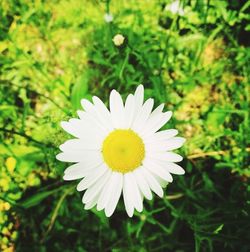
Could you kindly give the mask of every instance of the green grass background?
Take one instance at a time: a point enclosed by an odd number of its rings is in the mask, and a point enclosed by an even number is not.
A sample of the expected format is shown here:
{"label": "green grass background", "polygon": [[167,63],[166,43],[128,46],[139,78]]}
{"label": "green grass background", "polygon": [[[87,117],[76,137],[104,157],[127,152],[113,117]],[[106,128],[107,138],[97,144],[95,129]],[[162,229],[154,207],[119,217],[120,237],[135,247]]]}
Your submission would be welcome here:
{"label": "green grass background", "polygon": [[[172,13],[169,9],[170,0],[138,1],[42,0],[0,0],[0,250],[5,252],[20,251],[133,251],[137,252],[152,251],[250,251],[249,192],[249,144],[250,140],[249,123],[250,29],[250,0],[179,0],[180,5],[185,10],[183,15]],[[110,91],[115,87],[125,98],[140,83],[144,83],[146,98],[153,97],[156,104],[165,103],[165,110],[173,110],[173,118],[166,128],[175,128],[188,140],[180,152],[185,158],[181,164],[186,170],[185,176],[174,176],[174,182],[165,189],[164,199],[144,200],[144,212],[135,214],[134,218],[128,218],[121,200],[114,215],[109,219],[102,213],[95,210],[85,211],[81,202],[81,194],[75,191],[76,182],[64,182],[61,177],[67,165],[55,160],[59,145],[69,137],[60,127],[60,122],[76,115],[76,109],[80,107],[79,99],[97,95],[107,103]],[[112,42],[113,35],[121,33],[127,40],[119,49]],[[104,13],[112,13],[114,19],[111,24],[104,21]]]}

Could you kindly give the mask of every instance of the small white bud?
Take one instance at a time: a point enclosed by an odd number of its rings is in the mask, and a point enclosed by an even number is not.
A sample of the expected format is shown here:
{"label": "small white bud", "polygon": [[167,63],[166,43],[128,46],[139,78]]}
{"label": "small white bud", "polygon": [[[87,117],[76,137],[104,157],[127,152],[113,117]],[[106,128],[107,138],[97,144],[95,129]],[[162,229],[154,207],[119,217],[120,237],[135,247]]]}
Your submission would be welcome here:
{"label": "small white bud", "polygon": [[173,2],[165,7],[165,10],[168,11],[172,12],[173,14],[177,14],[181,16],[182,16],[186,13],[184,13],[184,9],[183,9],[179,0],[177,0]]}
{"label": "small white bud", "polygon": [[123,35],[119,34],[118,34],[114,36],[112,40],[113,40],[113,42],[116,46],[120,46],[124,43],[125,37]]}
{"label": "small white bud", "polygon": [[110,23],[113,21],[113,17],[112,14],[108,13],[105,13],[104,18],[105,22]]}

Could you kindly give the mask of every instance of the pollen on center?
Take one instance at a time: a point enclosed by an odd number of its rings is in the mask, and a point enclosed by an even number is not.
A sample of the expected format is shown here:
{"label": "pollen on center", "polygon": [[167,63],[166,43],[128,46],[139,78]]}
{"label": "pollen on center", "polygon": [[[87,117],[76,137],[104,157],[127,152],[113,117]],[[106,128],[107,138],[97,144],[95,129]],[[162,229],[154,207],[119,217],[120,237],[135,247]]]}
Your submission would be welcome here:
{"label": "pollen on center", "polygon": [[145,149],[144,144],[142,140],[133,130],[129,129],[116,129],[107,136],[103,142],[102,148],[102,152],[104,160],[110,169],[117,172],[126,173],[132,171],[140,166],[145,156]]}

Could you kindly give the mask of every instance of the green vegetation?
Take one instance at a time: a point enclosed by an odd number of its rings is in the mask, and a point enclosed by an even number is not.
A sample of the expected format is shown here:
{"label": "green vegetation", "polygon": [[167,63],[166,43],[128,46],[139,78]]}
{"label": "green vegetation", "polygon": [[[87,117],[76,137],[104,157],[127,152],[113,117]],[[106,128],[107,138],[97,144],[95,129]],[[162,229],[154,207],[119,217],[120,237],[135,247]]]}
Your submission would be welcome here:
{"label": "green vegetation", "polygon": [[[250,0],[180,0],[178,13],[173,13],[170,0],[141,1],[35,0],[0,0],[0,233],[0,250],[5,252],[18,251],[151,251],[250,251],[249,192],[249,146],[250,142],[249,117],[250,38]],[[167,128],[175,127],[188,140],[180,152],[185,158],[181,164],[186,170],[185,176],[174,176],[174,182],[166,187],[164,200],[156,197],[151,201],[144,200],[144,211],[128,219],[121,199],[113,216],[109,219],[102,213],[95,210],[85,211],[81,202],[81,194],[75,190],[76,183],[62,181],[63,170],[68,166],[55,159],[60,144],[69,137],[60,127],[60,122],[76,115],[76,109],[80,107],[79,99],[97,95],[107,103],[110,91],[115,88],[125,96],[134,91],[139,82],[144,84],[147,97],[153,97],[157,104],[165,102],[165,110],[173,110],[174,116]],[[122,34],[125,38],[123,45],[117,48],[111,39],[117,34]],[[104,14],[110,12],[113,16],[113,22],[105,23]]]}

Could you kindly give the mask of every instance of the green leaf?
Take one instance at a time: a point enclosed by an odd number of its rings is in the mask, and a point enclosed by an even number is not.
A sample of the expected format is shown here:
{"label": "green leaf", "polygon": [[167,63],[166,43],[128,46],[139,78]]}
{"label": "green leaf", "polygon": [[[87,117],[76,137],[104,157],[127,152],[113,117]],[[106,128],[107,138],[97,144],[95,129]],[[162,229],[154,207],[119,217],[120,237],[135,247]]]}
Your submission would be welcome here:
{"label": "green leaf", "polygon": [[80,107],[80,101],[81,99],[86,97],[88,89],[88,76],[86,74],[82,74],[77,80],[74,86],[73,87],[71,95],[71,102],[73,106],[75,109],[79,109]]}
{"label": "green leaf", "polygon": [[53,190],[47,191],[39,192],[28,198],[18,203],[21,205],[21,206],[27,209],[28,208],[30,208],[37,205],[45,199],[51,195],[55,193],[61,189],[62,188],[58,188]]}
{"label": "green leaf", "polygon": [[223,229],[224,224],[222,224],[220,225],[215,229],[217,230],[213,230],[215,231],[212,233],[217,234]]}

